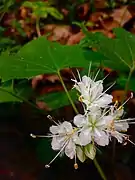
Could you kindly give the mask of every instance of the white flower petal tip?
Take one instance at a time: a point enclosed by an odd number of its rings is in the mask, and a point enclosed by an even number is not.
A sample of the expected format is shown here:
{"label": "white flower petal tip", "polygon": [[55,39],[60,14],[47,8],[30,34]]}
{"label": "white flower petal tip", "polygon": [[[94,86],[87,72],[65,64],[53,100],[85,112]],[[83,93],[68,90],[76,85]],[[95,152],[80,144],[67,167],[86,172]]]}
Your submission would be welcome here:
{"label": "white flower petal tip", "polygon": [[45,168],[50,168],[50,165],[46,164],[48,165],[45,165]]}

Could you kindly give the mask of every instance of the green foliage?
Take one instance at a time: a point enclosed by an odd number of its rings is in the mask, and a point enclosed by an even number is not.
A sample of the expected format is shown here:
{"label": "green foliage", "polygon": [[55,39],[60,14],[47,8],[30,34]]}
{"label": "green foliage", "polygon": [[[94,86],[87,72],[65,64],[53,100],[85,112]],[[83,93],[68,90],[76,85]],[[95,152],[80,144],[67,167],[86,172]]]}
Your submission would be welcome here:
{"label": "green foliage", "polygon": [[[128,76],[124,74],[122,76],[122,74],[118,77],[117,82],[117,83],[121,89],[124,89],[125,88],[125,84],[126,84],[128,80]],[[133,91],[135,92],[135,78],[133,75],[130,79],[129,83],[128,84],[128,90]]]}
{"label": "green foliage", "polygon": [[47,18],[48,16],[49,15],[50,15],[56,19],[61,20],[63,19],[63,15],[54,7],[50,6],[51,5],[47,2],[36,1],[36,2],[25,1],[23,4],[24,7],[31,8],[33,12],[33,15],[37,17],[38,18]]}
{"label": "green foliage", "polygon": [[[112,69],[117,71],[119,76],[117,80],[117,84],[122,88],[128,90],[135,90],[134,85],[134,79],[132,76],[135,70],[135,36],[125,30],[121,28],[117,28],[113,30],[115,34],[117,36],[113,39],[108,38],[101,33],[90,33],[86,30],[84,26],[82,24],[83,28],[84,33],[85,31],[86,37],[80,42],[81,46],[86,48],[87,47],[96,49],[98,53],[102,54],[105,57],[102,60],[101,65]],[[90,59],[90,55],[89,53],[85,53],[85,57],[86,59]],[[101,61],[101,59],[98,60]]]}
{"label": "green foliage", "polygon": [[[11,55],[6,52],[2,53],[0,57],[0,75],[3,80],[7,80],[17,78],[15,79],[24,78],[30,78],[37,75],[47,73],[56,73],[60,70],[64,68],[71,67],[85,67],[89,66],[89,61],[86,61],[84,57],[84,52],[80,47],[79,45],[72,46],[62,45],[58,43],[49,41],[44,37],[40,37],[39,39],[33,40],[27,44],[22,47],[18,52],[18,53]],[[95,53],[90,52],[91,55],[89,60],[94,61],[96,62],[96,58],[100,58],[96,56],[95,57]]]}
{"label": "green foliage", "polygon": [[[53,110],[69,105],[70,105],[70,102],[65,92],[58,92],[54,93],[50,93],[40,97],[39,99],[38,97],[38,100],[43,101]],[[71,97],[74,102],[77,100],[76,90],[73,89],[69,91],[69,93]]]}
{"label": "green foliage", "polygon": [[15,40],[10,39],[12,38],[4,37],[4,30],[6,29],[0,26],[0,54],[2,51],[6,51],[5,50],[13,48],[16,44]]}
{"label": "green foliage", "polygon": [[20,22],[19,22],[15,19],[14,19],[11,24],[12,24],[12,27],[16,28],[16,29],[20,34],[23,38],[24,36],[25,38],[26,34],[21,26]]}
{"label": "green foliage", "polygon": [[[131,76],[131,82],[128,78],[128,73],[132,71],[133,74],[135,67],[134,59],[135,61],[135,36],[128,32],[120,28],[114,30],[116,37],[115,39],[110,39],[99,33],[94,34],[87,32],[85,39],[81,42],[81,46],[77,45],[72,46],[62,45],[56,42],[52,42],[48,41],[44,36],[40,37],[24,45],[17,53],[11,54],[7,51],[2,53],[0,57],[0,74],[2,81],[6,81],[12,79],[21,79],[25,78],[29,79],[37,75],[42,74],[50,74],[54,73],[59,74],[59,70],[69,67],[82,67],[88,69],[90,60],[92,63],[92,69],[100,66],[104,67],[109,67],[119,72],[119,77],[117,80],[118,85],[124,88],[127,83],[127,79],[129,85],[128,89],[134,90],[133,81],[135,80]],[[69,104],[68,98],[64,92],[60,92],[54,93],[39,98],[45,102],[53,109],[59,108]],[[74,102],[77,97],[74,91],[72,90],[69,92]],[[85,47],[96,48],[97,52],[95,52]]]}
{"label": "green foliage", "polygon": [[19,99],[14,90],[13,85],[11,81],[7,81],[9,82],[3,83],[0,87],[0,103],[3,102],[21,102],[23,101]]}
{"label": "green foliage", "polygon": [[103,34],[99,33],[89,33],[87,37],[81,44],[81,45],[86,47],[87,46],[94,48],[96,48],[99,53],[103,54],[106,58],[102,62],[104,66],[109,67],[115,70],[122,71],[127,71],[127,72],[132,68],[134,67],[135,53],[135,36],[121,28],[116,28],[118,29],[114,29],[114,33],[116,34],[116,38],[115,39],[111,39],[104,36]]}

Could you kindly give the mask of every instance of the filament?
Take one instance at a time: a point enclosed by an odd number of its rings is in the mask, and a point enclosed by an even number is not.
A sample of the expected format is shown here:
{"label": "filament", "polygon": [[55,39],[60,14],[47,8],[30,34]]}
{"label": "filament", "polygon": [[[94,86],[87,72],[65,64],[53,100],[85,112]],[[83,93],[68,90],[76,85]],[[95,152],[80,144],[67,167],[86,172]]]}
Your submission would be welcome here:
{"label": "filament", "polygon": [[47,118],[53,122],[58,126],[59,124],[53,119],[51,115],[47,115]]}
{"label": "filament", "polygon": [[90,62],[89,65],[88,73],[88,77],[90,77],[90,74],[92,62]]}
{"label": "filament", "polygon": [[97,72],[93,81],[95,81],[100,71],[100,68]]}
{"label": "filament", "polygon": [[57,154],[49,163],[49,164],[46,164],[45,167],[48,168],[50,167],[50,164],[52,164],[52,163],[60,154],[64,149],[69,142],[69,140],[67,140],[61,149]]}

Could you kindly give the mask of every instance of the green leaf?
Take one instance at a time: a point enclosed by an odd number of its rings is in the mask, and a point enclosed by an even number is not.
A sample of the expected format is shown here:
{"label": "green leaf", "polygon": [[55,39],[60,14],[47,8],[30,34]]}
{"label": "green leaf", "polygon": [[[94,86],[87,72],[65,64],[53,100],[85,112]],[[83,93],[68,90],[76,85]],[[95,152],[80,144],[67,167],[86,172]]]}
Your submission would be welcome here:
{"label": "green leaf", "polygon": [[88,34],[87,39],[83,40],[83,46],[85,46],[84,40],[89,47],[91,47],[96,48],[99,53],[103,54],[103,55],[107,58],[103,60],[103,64],[106,66],[116,70],[123,71],[128,71],[135,66],[135,36],[121,28],[116,28],[118,29],[114,29],[115,35],[116,33],[116,38],[112,39],[106,37],[101,33],[93,33],[95,34],[89,33],[89,36]]}
{"label": "green leaf", "polygon": [[76,151],[78,159],[82,162],[84,162],[86,160],[86,156],[82,147],[81,146],[77,146]]}
{"label": "green leaf", "polygon": [[42,2],[38,1],[34,2],[25,1],[23,4],[24,7],[27,7],[32,9],[34,15],[39,18],[47,18],[48,15],[50,15],[59,20],[62,20],[63,18],[63,14],[60,13],[55,7],[51,7],[49,3],[47,2]]}
{"label": "green leaf", "polygon": [[[65,92],[58,92],[54,93],[50,93],[45,95],[46,96],[40,96],[42,97],[38,98],[39,101],[43,101],[53,110],[69,105],[70,105],[70,102]],[[77,100],[77,93],[75,89],[73,89],[69,91],[69,93],[71,97],[74,102]]]}
{"label": "green leaf", "polygon": [[34,91],[29,82],[27,81],[29,80],[21,80],[20,82],[15,85],[14,90],[17,95],[17,96],[22,97],[22,98],[27,100],[28,99],[29,99],[35,95]]}
{"label": "green leaf", "polygon": [[5,85],[5,83],[1,86],[0,87],[0,103],[9,102],[23,102],[17,97],[16,97],[15,93],[11,84],[6,83]]}
{"label": "green leaf", "polygon": [[[84,58],[84,52],[79,45],[70,46],[64,45],[59,44],[59,43],[47,41],[45,37],[40,37],[39,39],[33,40],[22,47],[18,53],[13,55],[9,55],[8,52],[4,52],[0,57],[0,75],[2,79],[7,80],[17,78],[15,79],[24,78],[30,78],[37,75],[47,73],[56,73],[60,70],[64,68],[71,67],[87,67],[89,66],[89,62]],[[94,64],[99,65],[96,60],[101,57],[96,57],[94,52],[89,51],[90,55],[90,57],[89,61],[93,61],[92,65]]]}
{"label": "green leaf", "polygon": [[89,144],[84,147],[84,151],[86,156],[93,160],[95,157],[96,153],[96,149],[94,145],[93,144]]}
{"label": "green leaf", "polygon": [[[125,89],[125,86],[128,80],[128,75],[123,75],[121,74],[117,79],[117,84],[121,87],[119,88]],[[130,79],[129,83],[128,84],[128,90],[133,91],[135,92],[135,77],[132,76]]]}
{"label": "green leaf", "polygon": [[64,15],[60,13],[56,8],[52,7],[48,7],[47,9],[47,13],[52,16],[56,19],[61,20],[65,17],[62,16]]}

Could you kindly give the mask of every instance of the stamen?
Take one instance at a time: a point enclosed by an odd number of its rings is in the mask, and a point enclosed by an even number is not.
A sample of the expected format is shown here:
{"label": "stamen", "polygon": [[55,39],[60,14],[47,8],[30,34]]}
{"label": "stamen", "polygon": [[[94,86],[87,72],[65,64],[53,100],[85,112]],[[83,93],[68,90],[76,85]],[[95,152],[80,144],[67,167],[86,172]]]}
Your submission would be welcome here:
{"label": "stamen", "polygon": [[129,139],[129,136],[125,134],[120,134],[123,135],[121,136],[125,138],[124,139],[128,141],[135,146],[135,143]]}
{"label": "stamen", "polygon": [[97,100],[102,96],[110,89],[113,87],[116,82],[113,83],[113,84],[102,93],[93,101]]}
{"label": "stamen", "polygon": [[31,133],[30,136],[33,138],[44,138],[48,137],[46,138],[50,137],[48,138],[52,137],[61,136],[59,135],[47,135],[49,136],[41,135],[35,135]]}
{"label": "stamen", "polygon": [[115,107],[117,108],[118,104],[118,100],[116,100],[114,106]]}
{"label": "stamen", "polygon": [[45,168],[50,168],[50,165],[45,165]]}
{"label": "stamen", "polygon": [[36,135],[35,135],[31,133],[30,135],[32,138],[36,138]]}
{"label": "stamen", "polygon": [[89,65],[88,73],[88,77],[90,77],[91,67],[92,62],[90,62]]}
{"label": "stamen", "polygon": [[103,81],[111,74],[109,73],[101,80]]}
{"label": "stamen", "polygon": [[83,97],[81,96],[79,96],[78,100],[81,102],[83,102]]}
{"label": "stamen", "polygon": [[50,166],[50,164],[52,164],[55,159],[59,156],[64,149],[68,143],[70,141],[67,140],[61,149],[53,159],[51,160],[49,164],[47,164],[46,163],[45,168],[49,168]]}
{"label": "stamen", "polygon": [[78,169],[78,165],[76,161],[76,152],[75,154],[75,159],[74,168],[77,169]]}
{"label": "stamen", "polygon": [[57,125],[59,125],[52,117],[51,115],[47,115],[47,118],[53,122]]}
{"label": "stamen", "polygon": [[95,81],[100,71],[100,68],[97,72],[93,81]]}
{"label": "stamen", "polygon": [[133,93],[131,93],[131,96],[119,107],[118,109],[119,111],[121,107],[122,108],[129,100],[133,98]]}
{"label": "stamen", "polygon": [[135,124],[135,122],[130,122],[127,124]]}
{"label": "stamen", "polygon": [[131,121],[135,120],[135,118],[128,118],[128,119],[116,120],[115,119],[115,123],[119,123],[124,122]]}
{"label": "stamen", "polygon": [[76,162],[74,165],[74,169],[78,169],[78,164]]}
{"label": "stamen", "polygon": [[71,79],[72,81],[77,82],[76,76],[75,75],[72,70],[71,68],[71,72],[74,78],[75,79]]}
{"label": "stamen", "polygon": [[110,110],[110,109],[106,111],[99,119],[102,119]]}
{"label": "stamen", "polygon": [[78,69],[76,69],[80,82],[82,81],[81,78],[80,74]]}
{"label": "stamen", "polygon": [[133,142],[129,139],[126,140],[128,141],[135,146],[135,143]]}

